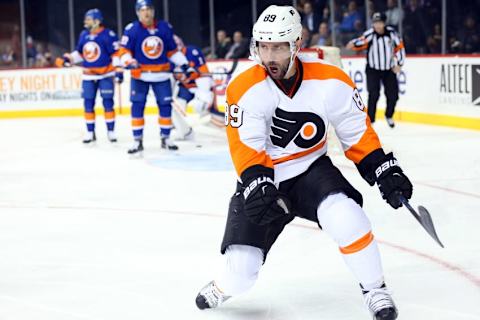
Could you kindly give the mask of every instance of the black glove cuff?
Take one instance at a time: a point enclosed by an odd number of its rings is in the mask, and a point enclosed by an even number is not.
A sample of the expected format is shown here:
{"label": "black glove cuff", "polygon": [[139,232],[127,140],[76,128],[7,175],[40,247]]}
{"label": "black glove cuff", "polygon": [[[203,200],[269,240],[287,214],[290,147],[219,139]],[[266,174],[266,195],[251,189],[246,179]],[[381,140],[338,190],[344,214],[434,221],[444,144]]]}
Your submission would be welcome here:
{"label": "black glove cuff", "polygon": [[243,185],[244,186],[251,182],[254,179],[261,176],[265,176],[271,178],[273,181],[274,177],[274,172],[273,168],[269,168],[262,165],[254,165],[244,170],[240,177]]}
{"label": "black glove cuff", "polygon": [[379,164],[383,163],[386,156],[382,148],[373,151],[361,160],[359,164],[356,165],[359,172],[364,179],[372,186],[375,184],[376,180],[375,171]]}

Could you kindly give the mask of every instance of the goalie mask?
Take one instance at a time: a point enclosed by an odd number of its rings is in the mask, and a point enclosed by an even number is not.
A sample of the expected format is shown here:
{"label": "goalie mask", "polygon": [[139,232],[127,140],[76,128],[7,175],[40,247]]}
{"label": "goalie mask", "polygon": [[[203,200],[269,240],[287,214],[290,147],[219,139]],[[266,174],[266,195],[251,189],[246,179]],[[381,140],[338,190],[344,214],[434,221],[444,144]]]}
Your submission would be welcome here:
{"label": "goalie mask", "polygon": [[287,72],[293,67],[295,58],[300,48],[299,42],[302,36],[302,32],[301,17],[295,8],[291,6],[280,6],[272,5],[265,9],[262,13],[253,27],[251,44],[250,49],[251,58],[261,65],[263,65],[259,52],[259,42],[284,42],[288,43],[290,49],[285,58],[290,58],[290,61]]}

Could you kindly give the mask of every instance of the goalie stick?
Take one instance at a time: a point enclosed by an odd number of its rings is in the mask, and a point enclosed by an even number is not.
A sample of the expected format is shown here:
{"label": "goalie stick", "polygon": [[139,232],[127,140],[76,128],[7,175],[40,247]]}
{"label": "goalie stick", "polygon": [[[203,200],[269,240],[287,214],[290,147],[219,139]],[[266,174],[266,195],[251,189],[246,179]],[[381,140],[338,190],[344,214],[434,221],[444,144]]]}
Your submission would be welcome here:
{"label": "goalie stick", "polygon": [[422,206],[418,206],[418,214],[416,211],[410,204],[409,202],[403,195],[399,194],[399,199],[405,206],[426,231],[443,249],[444,247],[437,234],[430,214],[426,208]]}

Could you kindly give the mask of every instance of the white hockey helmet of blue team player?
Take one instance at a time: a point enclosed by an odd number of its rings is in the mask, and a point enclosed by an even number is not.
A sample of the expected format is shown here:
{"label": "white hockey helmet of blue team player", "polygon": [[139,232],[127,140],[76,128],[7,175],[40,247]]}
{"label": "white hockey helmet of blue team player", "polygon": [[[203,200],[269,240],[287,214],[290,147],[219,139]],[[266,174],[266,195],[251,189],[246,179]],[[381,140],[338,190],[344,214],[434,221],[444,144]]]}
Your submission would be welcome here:
{"label": "white hockey helmet of blue team player", "polygon": [[144,7],[148,7],[149,8],[154,9],[153,2],[152,0],[137,0],[136,3],[135,8],[136,12],[137,12]]}
{"label": "white hockey helmet of blue team player", "polygon": [[283,6],[271,5],[262,12],[257,21],[253,26],[250,50],[251,58],[262,65],[258,50],[258,42],[288,42],[290,46],[290,61],[289,70],[294,64],[294,60],[300,48],[300,46],[296,44],[302,37],[302,27],[300,14],[298,12],[293,6]]}

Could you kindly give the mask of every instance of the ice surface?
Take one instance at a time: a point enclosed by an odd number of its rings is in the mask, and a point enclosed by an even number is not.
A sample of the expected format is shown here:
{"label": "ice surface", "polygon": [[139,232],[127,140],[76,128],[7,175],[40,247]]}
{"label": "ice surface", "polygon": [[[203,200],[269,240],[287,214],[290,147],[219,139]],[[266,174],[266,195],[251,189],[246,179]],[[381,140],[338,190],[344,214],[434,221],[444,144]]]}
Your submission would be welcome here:
{"label": "ice surface", "polygon": [[[229,197],[235,188],[235,175],[231,166],[224,135],[215,129],[196,126],[196,141],[179,142],[180,152],[174,153],[161,150],[155,116],[147,118],[144,159],[130,159],[125,152],[131,144],[129,119],[121,117],[117,123],[119,140],[117,145],[108,144],[102,119],[97,120],[97,145],[92,147],[82,145],[83,121],[79,118],[0,120],[0,288],[0,320],[133,319],[213,319],[250,320],[369,319],[357,284],[345,267],[334,243],[311,222],[296,220],[287,227],[272,250],[255,287],[248,293],[230,300],[218,310],[198,311],[193,300],[199,289],[214,276],[222,261],[219,251]],[[386,150],[393,150],[415,187],[412,204],[426,206],[431,213],[439,235],[446,248],[441,250],[405,209],[393,210],[384,203],[377,189],[368,186],[334,143],[330,153],[335,163],[364,196],[365,208],[373,223],[375,235],[380,242],[387,282],[400,309],[400,319],[429,319],[444,320],[480,319],[480,165],[480,132],[447,128],[399,123],[393,131],[380,121],[376,126]]]}

